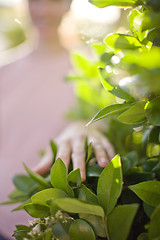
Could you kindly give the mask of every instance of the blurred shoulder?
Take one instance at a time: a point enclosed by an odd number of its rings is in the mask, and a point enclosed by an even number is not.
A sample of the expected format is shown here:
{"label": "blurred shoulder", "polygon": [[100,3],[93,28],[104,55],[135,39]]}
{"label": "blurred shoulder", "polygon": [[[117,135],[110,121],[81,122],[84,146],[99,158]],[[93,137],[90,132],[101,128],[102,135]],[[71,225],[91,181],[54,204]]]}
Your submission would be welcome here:
{"label": "blurred shoulder", "polygon": [[4,76],[13,75],[11,74],[16,75],[19,71],[20,73],[20,69],[21,69],[27,64],[30,54],[27,55],[20,58],[9,62],[5,64],[0,66],[0,78],[2,78]]}
{"label": "blurred shoulder", "polygon": [[22,44],[17,47],[16,47],[12,49],[7,50],[3,52],[1,52],[0,59],[0,79],[2,75],[2,74],[6,74],[11,71],[14,71],[16,67],[20,66],[28,57],[32,51],[32,50],[31,46],[27,43],[26,44]]}

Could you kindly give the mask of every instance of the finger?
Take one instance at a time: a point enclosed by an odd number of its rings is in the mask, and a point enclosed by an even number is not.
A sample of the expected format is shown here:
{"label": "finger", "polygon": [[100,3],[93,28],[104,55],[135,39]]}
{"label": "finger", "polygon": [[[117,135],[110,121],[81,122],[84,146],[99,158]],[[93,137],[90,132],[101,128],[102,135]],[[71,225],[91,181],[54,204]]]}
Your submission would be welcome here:
{"label": "finger", "polygon": [[71,149],[71,145],[69,141],[62,141],[64,142],[59,142],[58,145],[58,150],[56,159],[57,158],[61,158],[62,160],[65,164],[67,168],[67,170],[70,162]]}
{"label": "finger", "polygon": [[108,155],[110,162],[115,155],[115,152],[113,147],[111,143],[109,142],[107,138],[102,136],[101,139],[102,144],[107,153],[107,154]]}
{"label": "finger", "polygon": [[109,158],[102,144],[97,140],[96,140],[92,142],[92,146],[96,157],[98,163],[101,167],[105,167],[109,162]]}
{"label": "finger", "polygon": [[72,156],[73,168],[74,170],[78,168],[80,169],[81,178],[82,182],[85,181],[86,177],[85,162],[85,138],[84,136],[80,136],[78,137],[72,141]]}
{"label": "finger", "polygon": [[41,175],[45,175],[50,169],[53,163],[53,156],[51,151],[49,149],[46,154],[44,155],[46,156],[43,156],[39,163],[39,164],[34,167],[33,168],[32,170],[36,173],[40,174]]}

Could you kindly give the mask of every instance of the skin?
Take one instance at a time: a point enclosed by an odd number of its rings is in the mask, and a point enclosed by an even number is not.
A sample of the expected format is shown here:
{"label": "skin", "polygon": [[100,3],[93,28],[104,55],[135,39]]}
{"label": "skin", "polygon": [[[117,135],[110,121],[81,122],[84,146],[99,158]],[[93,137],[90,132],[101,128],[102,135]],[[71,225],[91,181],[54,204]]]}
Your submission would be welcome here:
{"label": "skin", "polygon": [[[82,182],[86,179],[85,164],[85,141],[86,135],[88,139],[88,143],[92,142],[92,146],[97,159],[98,163],[101,167],[105,167],[114,156],[115,154],[112,146],[108,140],[107,139],[95,126],[91,127],[91,126],[86,128],[84,123],[82,122],[77,122],[72,124],[63,131],[55,140],[56,143],[58,147],[57,158],[60,157],[64,162],[67,167],[68,168],[70,161],[70,156],[72,157],[73,165],[73,169],[81,168],[80,169]],[[34,171],[42,175],[45,174],[52,165],[52,153],[50,149],[47,149],[47,154],[43,157],[41,161],[34,169]]]}

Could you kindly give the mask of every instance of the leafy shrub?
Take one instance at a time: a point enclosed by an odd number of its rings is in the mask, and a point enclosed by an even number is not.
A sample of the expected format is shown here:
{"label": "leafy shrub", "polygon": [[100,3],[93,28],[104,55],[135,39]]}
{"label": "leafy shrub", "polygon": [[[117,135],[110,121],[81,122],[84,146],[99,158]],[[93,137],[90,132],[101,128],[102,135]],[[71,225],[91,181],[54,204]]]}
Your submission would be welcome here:
{"label": "leafy shrub", "polygon": [[[19,210],[23,208],[31,216],[38,219],[31,221],[29,227],[20,225],[16,226],[17,229],[13,236],[17,239],[72,239],[96,239],[96,237],[110,239],[109,236],[116,240],[118,235],[120,239],[126,239],[138,208],[138,203],[120,205],[116,206],[118,199],[122,192],[122,171],[120,158],[117,154],[104,170],[99,167],[94,160],[90,145],[89,144],[86,155],[87,173],[88,178],[85,184],[81,184],[81,178],[79,169],[70,172],[68,176],[66,167],[61,159],[57,159],[51,168],[50,179],[42,177],[32,172],[28,167],[24,166],[29,176],[25,175],[15,175],[14,182],[16,189],[10,196],[11,202],[9,203],[24,201],[19,207],[13,210]],[[116,219],[118,217],[122,225],[120,229]]]}
{"label": "leafy shrub", "polygon": [[[103,171],[97,164],[91,146],[86,144],[86,163],[87,179],[85,183],[81,185],[80,173],[78,169],[73,172],[71,167],[68,177],[64,163],[59,159],[53,164],[49,176],[42,177],[34,173],[25,166],[28,175],[17,175],[14,179],[16,190],[10,194],[10,203],[23,202],[16,210],[24,208],[36,220],[32,221],[29,227],[19,225],[13,236],[17,239],[57,239],[64,240],[87,239],[136,240],[160,240],[160,133],[160,48],[160,2],[156,0],[145,1],[141,0],[89,0],[98,7],[104,7],[112,5],[131,9],[129,16],[130,31],[126,34],[114,33],[106,37],[103,43],[91,44],[97,52],[100,60],[95,63],[75,55],[76,68],[79,70],[76,76],[69,76],[70,80],[78,79],[79,83],[83,84],[85,79],[92,79],[93,84],[99,77],[102,84],[109,94],[113,95],[112,99],[106,102],[102,100],[99,104],[98,108],[104,107],[90,120],[89,124],[104,118],[110,117],[110,126],[107,135],[118,153]],[[95,95],[100,95],[102,87],[94,88],[94,84],[90,90],[94,89]],[[56,153],[56,147],[52,141],[53,157]],[[87,95],[82,99],[91,103],[90,99]],[[93,105],[100,100],[97,97]],[[98,74],[94,69],[98,66]],[[84,108],[82,103],[82,113]],[[81,91],[78,96],[81,97]]]}

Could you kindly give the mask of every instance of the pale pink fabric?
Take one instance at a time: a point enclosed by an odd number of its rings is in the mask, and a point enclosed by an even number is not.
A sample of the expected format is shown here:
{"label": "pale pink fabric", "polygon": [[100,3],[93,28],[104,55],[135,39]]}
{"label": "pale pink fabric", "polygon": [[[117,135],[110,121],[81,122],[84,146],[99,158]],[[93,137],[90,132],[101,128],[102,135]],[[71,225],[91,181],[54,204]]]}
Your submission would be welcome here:
{"label": "pale pink fabric", "polygon": [[[11,179],[14,174],[24,172],[22,162],[24,162],[30,167],[34,167],[39,160],[39,151],[49,145],[49,140],[55,138],[67,124],[67,120],[64,120],[64,115],[73,104],[74,99],[73,90],[70,84],[64,81],[64,77],[70,68],[70,63],[68,53],[63,56],[58,56],[51,61],[42,64],[42,61],[29,61],[25,59],[9,65],[0,69],[0,202],[7,200],[7,196],[13,188],[12,180]],[[13,213],[9,212],[16,206],[10,205],[12,206],[0,206],[0,232],[10,239],[16,224],[21,224],[26,223],[29,216],[25,213],[21,212]]]}

